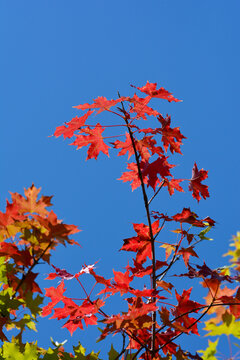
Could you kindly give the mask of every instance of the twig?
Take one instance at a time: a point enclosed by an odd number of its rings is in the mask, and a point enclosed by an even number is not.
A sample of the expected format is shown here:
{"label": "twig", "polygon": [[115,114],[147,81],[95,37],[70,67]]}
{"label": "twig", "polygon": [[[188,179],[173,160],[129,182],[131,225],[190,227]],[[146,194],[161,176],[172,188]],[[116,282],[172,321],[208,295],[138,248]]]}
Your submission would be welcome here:
{"label": "twig", "polygon": [[162,183],[158,189],[157,191],[148,202],[148,204],[149,206],[152,201],[157,195],[160,191],[164,185],[165,183],[165,178]]}

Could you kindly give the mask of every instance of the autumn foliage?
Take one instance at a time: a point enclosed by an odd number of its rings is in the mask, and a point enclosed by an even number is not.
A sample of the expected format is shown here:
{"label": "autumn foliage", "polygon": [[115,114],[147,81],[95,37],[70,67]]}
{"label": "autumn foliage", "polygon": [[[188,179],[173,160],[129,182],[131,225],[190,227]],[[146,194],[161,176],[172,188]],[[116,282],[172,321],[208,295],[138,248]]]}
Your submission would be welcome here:
{"label": "autumn foliage", "polygon": [[[62,223],[53,212],[47,209],[51,204],[51,197],[45,196],[38,197],[40,190],[33,185],[25,191],[25,196],[12,192],[11,202],[7,202],[6,211],[0,214],[0,259],[1,265],[0,336],[3,343],[2,358],[10,358],[8,354],[14,351],[22,355],[30,352],[33,359],[56,359],[99,359],[99,354],[87,355],[81,344],[74,348],[74,354],[66,353],[63,347],[56,343],[54,349],[45,350],[32,343],[23,344],[22,335],[26,329],[35,329],[36,316],[56,318],[64,321],[63,326],[72,334],[78,330],[85,331],[88,326],[95,325],[101,328],[98,340],[103,341],[110,335],[118,334],[122,339],[122,346],[118,351],[111,347],[109,354],[109,360],[125,359],[170,359],[174,356],[178,359],[200,359],[200,353],[192,353],[180,345],[181,334],[199,335],[200,326],[206,315],[212,315],[204,325],[211,336],[225,334],[223,327],[230,321],[235,332],[237,321],[240,317],[240,289],[231,285],[238,282],[240,238],[233,244],[234,250],[228,253],[232,258],[229,268],[214,270],[199,258],[196,250],[198,243],[208,239],[207,234],[216,223],[212,218],[199,216],[189,207],[180,208],[176,214],[167,214],[152,208],[155,199],[161,191],[168,191],[170,197],[176,192],[189,191],[198,202],[210,196],[206,182],[208,172],[193,164],[191,178],[174,178],[174,153],[182,154],[181,146],[186,138],[177,127],[173,127],[171,117],[162,115],[159,111],[150,107],[150,101],[155,98],[175,102],[181,102],[164,88],[157,88],[156,84],[147,82],[146,86],[138,87],[132,86],[137,92],[130,97],[120,96],[112,101],[100,96],[91,103],[74,106],[81,113],[55,130],[54,137],[62,136],[78,149],[88,146],[86,159],[97,159],[100,153],[110,156],[110,151],[116,151],[118,156],[126,156],[128,163],[119,180],[130,183],[132,190],[140,188],[147,223],[133,223],[133,234],[125,238],[117,250],[130,252],[129,262],[123,270],[114,269],[112,278],[108,279],[96,270],[95,264],[83,265],[75,275],[51,263],[51,252],[60,244],[78,245],[71,236],[79,231],[76,226]],[[42,291],[36,281],[37,274],[33,271],[40,261],[52,264],[47,280],[58,280],[43,294],[49,301],[40,309],[43,300]],[[191,288],[179,292],[174,280],[179,277],[199,280],[207,291],[206,299],[192,299]],[[121,295],[124,310],[112,314],[105,312],[104,306],[116,293]],[[68,296],[66,280],[75,281],[81,294],[76,301]],[[175,225],[175,239],[160,241],[162,230],[170,224]],[[97,120],[105,110],[112,114],[114,121],[110,126]],[[14,328],[18,331],[11,344],[5,331]],[[175,272],[175,262],[182,260],[182,273]],[[93,288],[88,293],[84,284],[86,277]],[[170,282],[166,279],[169,272],[173,275]],[[216,349],[216,343],[210,343],[209,348]],[[202,356],[207,359],[207,349]],[[138,280],[142,281],[141,288]]]}

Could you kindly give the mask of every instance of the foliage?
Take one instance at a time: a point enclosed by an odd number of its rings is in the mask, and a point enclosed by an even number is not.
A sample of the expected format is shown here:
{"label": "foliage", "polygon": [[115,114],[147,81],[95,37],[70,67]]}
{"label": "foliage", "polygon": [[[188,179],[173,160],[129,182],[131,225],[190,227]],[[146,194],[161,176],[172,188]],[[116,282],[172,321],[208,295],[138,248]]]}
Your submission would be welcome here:
{"label": "foliage", "polygon": [[[99,341],[104,341],[107,336],[118,334],[122,339],[122,347],[117,352],[112,345],[108,354],[109,360],[152,359],[201,359],[198,354],[192,354],[180,346],[179,339],[183,334],[198,336],[201,322],[206,314],[214,315],[204,323],[209,336],[226,334],[239,338],[238,320],[240,316],[240,290],[231,285],[238,282],[240,236],[234,237],[233,249],[227,255],[232,256],[231,265],[223,269],[212,270],[206,263],[199,260],[196,248],[199,242],[209,239],[207,234],[216,222],[209,217],[202,218],[190,209],[185,207],[176,214],[168,215],[152,209],[153,201],[162,189],[166,188],[171,197],[175,191],[184,192],[183,183],[188,182],[187,189],[198,202],[209,197],[208,186],[202,182],[208,178],[208,172],[194,164],[191,179],[174,178],[172,171],[175,165],[168,161],[176,154],[182,154],[181,149],[185,137],[180,131],[179,127],[172,127],[170,115],[164,116],[148,105],[153,98],[176,102],[180,101],[164,88],[157,89],[157,85],[148,82],[144,87],[132,87],[143,93],[140,98],[136,93],[131,97],[120,96],[114,100],[108,100],[104,97],[99,97],[91,104],[75,105],[76,109],[87,112],[56,128],[55,137],[74,138],[72,144],[78,149],[89,146],[86,159],[97,159],[101,152],[109,157],[109,149],[115,149],[119,156],[128,155],[127,170],[122,173],[119,180],[131,183],[132,190],[141,188],[147,223],[134,223],[133,227],[135,234],[123,240],[123,244],[120,250],[134,253],[132,263],[128,264],[123,271],[113,270],[113,278],[107,279],[96,271],[95,264],[85,265],[78,273],[73,274],[52,264],[52,270],[46,278],[52,280],[60,278],[60,284],[47,288],[44,296],[51,299],[41,310],[43,300],[42,292],[36,281],[37,274],[33,271],[40,261],[50,263],[51,253],[59,244],[78,245],[69,236],[79,231],[76,226],[62,223],[52,211],[48,212],[47,207],[51,206],[51,197],[43,196],[38,200],[39,189],[32,185],[29,189],[25,189],[25,196],[15,193],[11,194],[11,202],[7,202],[6,211],[0,214],[0,279],[1,283],[0,304],[0,337],[3,343],[0,355],[2,359],[99,359],[99,353],[92,352],[88,355],[80,343],[74,349],[74,353],[66,353],[62,344],[53,343],[53,347],[46,350],[38,347],[37,343],[24,343],[22,335],[26,329],[36,330],[37,317],[51,315],[59,320],[64,320],[64,325],[72,335],[76,330],[84,330],[92,324],[100,327]],[[192,299],[192,288],[184,289],[181,294],[177,287],[178,281],[166,282],[165,277],[169,272],[176,277],[201,280],[203,287],[208,290],[205,304],[198,299]],[[124,311],[113,314],[105,313],[104,306],[117,294],[121,296]],[[162,242],[158,240],[162,230],[170,223],[176,224],[174,241]],[[77,299],[67,296],[65,284],[67,280],[76,281],[82,294]],[[109,125],[94,121],[96,116],[104,111],[112,113],[120,122]],[[215,359],[218,339],[202,352],[204,359]],[[175,262],[182,261],[183,273],[176,272]],[[11,343],[5,330],[14,330]],[[85,284],[92,282],[92,289],[87,292]],[[146,119],[152,125],[145,128]],[[115,133],[116,128],[122,133]],[[148,283],[148,287],[142,285]]]}

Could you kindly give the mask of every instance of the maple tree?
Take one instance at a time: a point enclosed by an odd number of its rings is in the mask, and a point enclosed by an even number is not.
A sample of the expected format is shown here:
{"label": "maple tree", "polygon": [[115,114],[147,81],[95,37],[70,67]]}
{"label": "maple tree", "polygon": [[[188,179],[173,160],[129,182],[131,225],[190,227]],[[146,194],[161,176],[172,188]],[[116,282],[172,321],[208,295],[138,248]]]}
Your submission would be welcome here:
{"label": "maple tree", "polygon": [[[53,212],[47,209],[51,205],[51,196],[38,197],[40,190],[33,185],[25,191],[25,196],[15,193],[11,194],[11,202],[7,202],[6,211],[0,213],[0,260],[1,264],[0,337],[3,342],[1,353],[2,359],[31,359],[99,359],[99,353],[85,354],[85,350],[80,343],[74,348],[74,353],[67,353],[62,344],[53,343],[54,347],[46,350],[33,343],[24,344],[22,335],[27,328],[34,330],[38,315],[64,320],[64,327],[72,334],[78,330],[84,330],[91,325],[98,325],[101,329],[99,341],[104,341],[107,336],[118,334],[122,339],[122,348],[117,351],[111,346],[109,360],[152,359],[201,359],[200,355],[183,348],[179,342],[181,335],[199,335],[200,325],[208,314],[216,316],[205,321],[205,326],[210,336],[225,334],[239,337],[238,322],[240,315],[240,289],[231,285],[238,283],[240,236],[234,238],[234,250],[228,253],[232,258],[230,267],[212,270],[205,262],[201,262],[197,253],[197,244],[208,239],[207,234],[216,222],[210,217],[201,218],[189,208],[179,209],[178,213],[170,215],[152,209],[153,201],[165,187],[171,197],[176,191],[184,193],[184,184],[198,202],[209,197],[208,186],[204,183],[209,173],[193,164],[192,177],[188,179],[177,179],[172,173],[175,165],[170,162],[175,153],[182,155],[181,146],[186,138],[180,131],[179,127],[172,127],[170,115],[164,116],[148,105],[153,98],[176,102],[181,102],[162,87],[157,90],[157,84],[147,82],[145,86],[133,88],[140,92],[142,97],[135,94],[131,97],[120,96],[113,101],[100,96],[91,103],[74,106],[78,110],[87,112],[56,128],[54,137],[74,138],[71,144],[79,149],[88,146],[87,159],[97,159],[100,153],[109,156],[110,149],[118,151],[117,156],[127,155],[127,168],[118,179],[130,183],[132,190],[141,189],[147,223],[133,223],[135,234],[124,239],[118,250],[130,252],[133,258],[123,271],[113,270],[113,277],[109,279],[97,273],[95,264],[85,265],[75,275],[51,263],[51,252],[60,244],[79,244],[68,237],[79,231],[76,226],[62,223]],[[169,273],[177,278],[199,279],[208,293],[205,300],[192,299],[192,287],[179,292],[176,281],[167,282],[166,278]],[[61,281],[46,289],[45,297],[51,299],[40,309],[43,300],[42,291],[36,281],[37,274],[32,270],[42,261],[52,265],[52,269],[47,279]],[[108,314],[103,307],[116,293],[121,296],[124,311]],[[168,223],[176,224],[174,240],[159,242],[161,233]],[[95,115],[100,115],[105,111],[110,112],[120,122],[108,125],[95,121]],[[66,280],[75,281],[79,286],[78,300],[67,295]],[[208,348],[202,352],[203,359],[213,359],[217,344],[210,342]],[[182,260],[183,272],[174,272],[177,260]],[[16,333],[10,342],[5,331],[15,329]],[[88,285],[92,281],[92,289],[87,292],[85,284],[86,276]],[[146,120],[151,124],[147,127],[142,126]]]}

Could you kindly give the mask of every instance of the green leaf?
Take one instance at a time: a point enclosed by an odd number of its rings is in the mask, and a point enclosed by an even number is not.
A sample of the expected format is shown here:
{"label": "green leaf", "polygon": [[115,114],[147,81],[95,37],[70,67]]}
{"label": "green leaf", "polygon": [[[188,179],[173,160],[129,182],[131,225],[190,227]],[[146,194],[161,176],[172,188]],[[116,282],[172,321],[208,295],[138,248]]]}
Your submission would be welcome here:
{"label": "green leaf", "polygon": [[99,357],[100,350],[98,353],[95,353],[93,350],[91,353],[86,356],[86,360],[95,360],[99,359],[100,360]]}
{"label": "green leaf", "polygon": [[15,342],[4,342],[2,351],[3,359],[10,360],[36,360],[40,357],[38,357],[37,343],[35,344],[31,343],[26,343],[26,344],[24,348],[24,352],[20,351],[20,346]]}
{"label": "green leaf", "polygon": [[113,345],[111,345],[111,348],[109,352],[108,351],[109,359],[110,360],[114,360],[119,354],[113,347]]}
{"label": "green leaf", "polygon": [[12,310],[16,310],[22,305],[23,301],[15,299],[16,298],[12,299],[13,292],[12,288],[7,288],[9,289],[2,290],[0,293],[0,313],[3,317],[7,317],[9,315],[9,311]]}
{"label": "green leaf", "polygon": [[8,282],[7,275],[6,262],[5,257],[1,256],[3,257],[0,257],[0,285],[5,284],[9,283]]}
{"label": "green leaf", "polygon": [[31,330],[37,331],[36,329],[36,325],[34,319],[28,314],[24,314],[23,318],[17,321],[13,321],[9,324],[7,325],[7,329],[9,330],[13,328],[22,329],[20,330],[25,330],[26,327],[30,329]]}
{"label": "green leaf", "polygon": [[239,322],[235,320],[235,317],[227,312],[224,313],[222,317],[223,323],[219,325],[214,323],[210,320],[206,322],[205,321],[206,326],[204,330],[209,331],[208,336],[217,336],[225,334],[226,335],[232,335],[238,338],[240,338],[240,329]]}
{"label": "green leaf", "polygon": [[75,356],[78,355],[82,355],[84,360],[85,356],[86,350],[81,344],[79,340],[78,346],[73,346],[73,348]]}
{"label": "green leaf", "polygon": [[214,239],[206,237],[205,235],[209,232],[212,227],[210,226],[206,227],[208,228],[202,230],[198,235],[198,237],[202,240],[206,240],[211,241]]}
{"label": "green leaf", "polygon": [[218,339],[214,342],[208,341],[208,346],[205,351],[201,350],[200,350],[197,352],[202,353],[202,356],[203,360],[217,360],[217,357],[216,359],[215,355],[217,351],[216,348],[218,344],[219,339]]}
{"label": "green leaf", "polygon": [[127,355],[126,360],[132,360],[133,356],[134,358],[135,353],[131,352],[133,353]]}
{"label": "green leaf", "polygon": [[33,294],[30,290],[29,292],[27,292],[25,299],[26,306],[28,307],[31,312],[32,316],[35,317],[41,313],[41,310],[40,305],[42,305],[44,299],[45,298],[39,295],[38,295],[34,298],[33,299]]}

